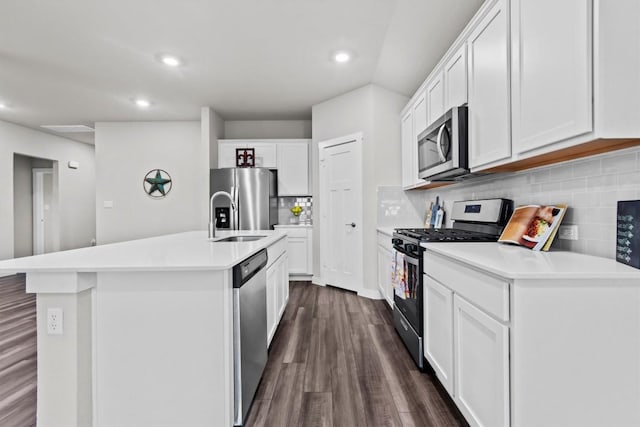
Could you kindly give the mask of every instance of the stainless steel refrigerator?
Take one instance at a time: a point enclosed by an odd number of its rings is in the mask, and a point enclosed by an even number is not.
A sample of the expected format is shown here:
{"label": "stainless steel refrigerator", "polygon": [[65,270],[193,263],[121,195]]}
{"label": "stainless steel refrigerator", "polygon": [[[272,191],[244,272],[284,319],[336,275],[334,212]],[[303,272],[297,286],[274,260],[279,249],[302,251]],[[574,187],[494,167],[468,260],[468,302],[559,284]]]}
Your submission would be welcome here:
{"label": "stainless steel refrigerator", "polygon": [[237,208],[235,213],[230,210],[229,199],[218,197],[214,202],[214,220],[217,229],[264,230],[272,229],[278,222],[277,195],[277,171],[264,168],[223,168],[210,170],[210,196],[219,191],[225,191],[231,194],[234,198]]}

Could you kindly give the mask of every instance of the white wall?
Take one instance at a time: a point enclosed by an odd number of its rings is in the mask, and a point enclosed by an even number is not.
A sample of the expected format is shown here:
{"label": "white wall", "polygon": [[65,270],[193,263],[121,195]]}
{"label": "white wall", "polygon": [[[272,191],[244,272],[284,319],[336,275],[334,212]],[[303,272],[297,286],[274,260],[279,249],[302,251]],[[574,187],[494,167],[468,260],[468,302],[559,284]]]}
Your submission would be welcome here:
{"label": "white wall", "polygon": [[[58,181],[57,185],[59,218],[59,238],[61,250],[88,246],[95,235],[95,176],[94,147],[92,146],[9,123],[0,121],[0,180],[3,184],[0,189],[0,259],[14,258],[14,224],[13,167],[14,153],[58,161]],[[80,169],[69,169],[66,164],[71,160],[80,162]]]}
{"label": "white wall", "polygon": [[[319,190],[318,173],[318,143],[330,139],[363,131],[363,258],[367,266],[367,260],[376,259],[377,196],[376,192],[379,185],[398,185],[401,179],[400,166],[400,111],[408,101],[407,97],[375,85],[367,85],[312,107],[312,165],[313,193],[317,195]],[[375,268],[365,267],[363,276],[364,288],[371,290],[377,289]],[[314,253],[320,254],[320,229],[318,221],[314,221]],[[320,272],[319,257],[314,257],[314,275],[319,276]],[[318,212],[321,201],[316,197],[314,201],[314,211]]]}
{"label": "white wall", "polygon": [[14,155],[13,191],[14,215],[14,257],[21,257],[33,255],[33,235],[32,208],[33,204],[32,199],[32,172],[31,161],[29,157],[18,155]]}
{"label": "white wall", "polygon": [[[14,194],[14,257],[21,257],[33,255],[33,187],[32,170],[35,168],[53,168],[53,161],[23,156],[15,153],[14,158]],[[47,235],[48,243],[44,246],[50,248],[55,247],[50,240],[54,237],[54,233],[48,230]],[[49,194],[48,197],[53,197],[53,194]],[[50,225],[55,227],[54,223]]]}
{"label": "white wall", "polygon": [[285,139],[289,138],[300,139],[306,139],[311,138],[312,130],[312,125],[310,120],[265,120],[261,121],[225,121],[224,126],[224,139]]}
{"label": "white wall", "polygon": [[209,149],[209,168],[218,168],[218,140],[224,138],[224,130],[225,124],[223,119],[213,110],[209,107],[202,107],[201,112],[201,135],[203,144],[208,145]]}
{"label": "white wall", "polygon": [[[96,184],[97,236],[99,244],[135,239],[192,230],[206,230],[209,186],[209,141],[202,137],[200,121],[187,122],[120,122],[96,123]],[[143,179],[149,171],[158,168],[167,171],[173,180],[171,190],[165,198],[158,199],[148,196],[143,188]],[[113,201],[113,209],[103,207],[103,201]]]}

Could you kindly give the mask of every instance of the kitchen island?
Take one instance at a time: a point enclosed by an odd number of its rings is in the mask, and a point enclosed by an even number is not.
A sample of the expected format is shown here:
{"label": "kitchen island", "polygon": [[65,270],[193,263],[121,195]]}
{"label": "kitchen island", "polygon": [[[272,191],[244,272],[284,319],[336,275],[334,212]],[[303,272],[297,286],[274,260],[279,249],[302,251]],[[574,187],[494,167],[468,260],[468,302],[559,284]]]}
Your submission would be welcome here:
{"label": "kitchen island", "polygon": [[[37,418],[39,426],[212,426],[231,426],[233,422],[233,342],[232,266],[265,248],[268,254],[267,272],[286,257],[286,235],[275,231],[224,232],[220,238],[232,235],[263,235],[263,239],[247,242],[208,242],[206,232],[197,231],[81,249],[0,262],[0,274],[26,273],[27,292],[37,294],[38,394]],[[52,319],[58,308],[63,313]],[[272,276],[286,278],[286,274]]]}

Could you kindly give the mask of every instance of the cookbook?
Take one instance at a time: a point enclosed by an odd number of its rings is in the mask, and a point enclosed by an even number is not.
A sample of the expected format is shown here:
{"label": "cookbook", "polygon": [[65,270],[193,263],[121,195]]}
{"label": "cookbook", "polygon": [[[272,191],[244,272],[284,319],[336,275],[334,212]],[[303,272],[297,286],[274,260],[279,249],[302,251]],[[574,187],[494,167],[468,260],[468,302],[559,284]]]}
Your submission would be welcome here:
{"label": "cookbook", "polygon": [[557,233],[560,224],[567,210],[567,205],[562,204],[553,206],[529,205],[516,208],[498,241],[502,243],[510,243],[526,247],[535,251],[548,251]]}

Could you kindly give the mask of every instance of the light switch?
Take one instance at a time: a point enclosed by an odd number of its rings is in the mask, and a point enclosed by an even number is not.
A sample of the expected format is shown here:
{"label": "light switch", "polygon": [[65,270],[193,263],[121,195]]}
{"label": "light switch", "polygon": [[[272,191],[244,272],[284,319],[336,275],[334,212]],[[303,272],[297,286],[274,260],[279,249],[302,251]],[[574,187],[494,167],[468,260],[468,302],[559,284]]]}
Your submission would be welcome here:
{"label": "light switch", "polygon": [[68,168],[73,169],[78,169],[79,167],[79,162],[75,161],[69,161],[68,164]]}
{"label": "light switch", "polygon": [[113,207],[113,201],[104,201],[103,203],[103,207],[106,209],[112,209]]}

